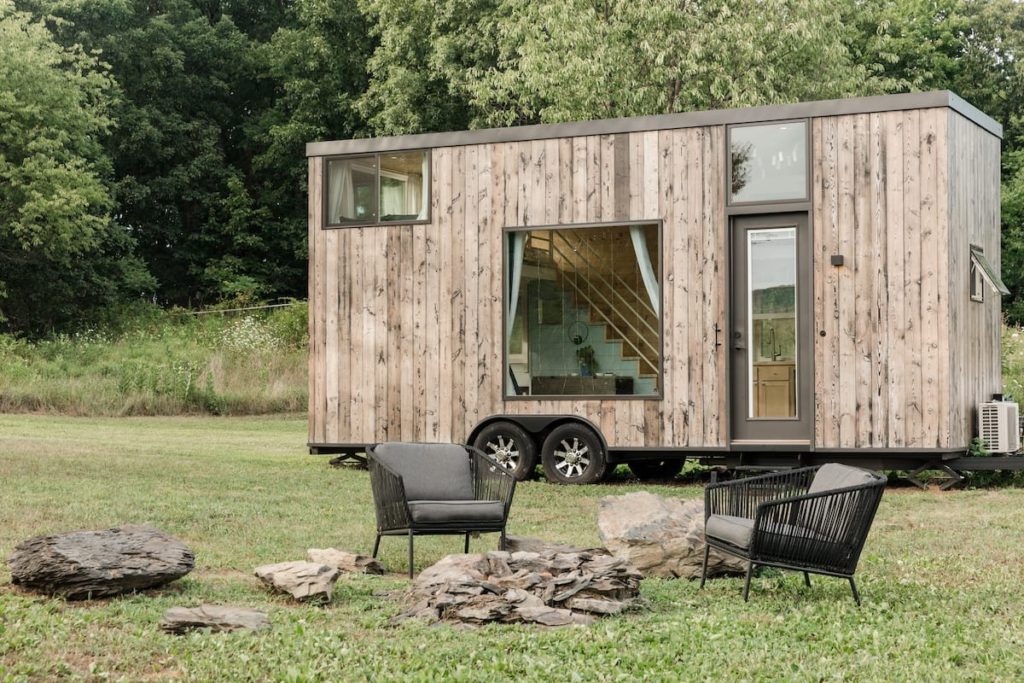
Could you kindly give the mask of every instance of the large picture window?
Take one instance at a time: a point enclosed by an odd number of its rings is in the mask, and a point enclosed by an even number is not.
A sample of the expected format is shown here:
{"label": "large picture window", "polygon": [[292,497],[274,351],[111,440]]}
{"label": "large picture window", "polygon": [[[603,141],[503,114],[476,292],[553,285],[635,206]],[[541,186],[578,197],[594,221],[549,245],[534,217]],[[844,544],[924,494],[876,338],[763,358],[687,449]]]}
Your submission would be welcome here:
{"label": "large picture window", "polygon": [[807,125],[805,121],[790,121],[770,124],[734,126],[729,128],[730,170],[730,204],[788,201],[802,201],[808,199]]}
{"label": "large picture window", "polygon": [[661,316],[660,230],[657,224],[567,227],[507,231],[505,241],[505,341],[506,396],[632,396],[655,397],[660,396],[661,368]]}
{"label": "large picture window", "polygon": [[425,151],[387,152],[370,155],[328,159],[325,166],[325,227],[347,227],[378,224],[423,222],[429,220],[429,154]]}

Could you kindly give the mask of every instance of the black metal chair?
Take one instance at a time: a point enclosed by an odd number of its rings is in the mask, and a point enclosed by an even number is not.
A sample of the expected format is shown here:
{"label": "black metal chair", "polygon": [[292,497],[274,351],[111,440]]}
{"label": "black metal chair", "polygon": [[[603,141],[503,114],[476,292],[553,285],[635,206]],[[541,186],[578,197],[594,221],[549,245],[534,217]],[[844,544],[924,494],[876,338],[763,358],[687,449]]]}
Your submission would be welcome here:
{"label": "black metal chair", "polygon": [[470,534],[476,532],[500,532],[499,550],[506,546],[506,525],[516,481],[501,465],[478,449],[464,445],[441,444],[388,443],[371,446],[367,452],[377,523],[377,532],[373,553],[376,558],[382,536],[408,535],[409,575],[413,577],[413,536],[418,535],[465,535],[464,552],[468,552]]}
{"label": "black metal chair", "polygon": [[748,601],[751,575],[755,566],[769,566],[803,572],[806,586],[810,586],[810,573],[839,577],[848,579],[855,601],[861,603],[853,576],[885,487],[886,479],[875,472],[837,464],[828,464],[823,466],[803,468],[710,485],[705,490],[705,550],[701,589],[705,583],[710,547],[748,560],[743,596]]}

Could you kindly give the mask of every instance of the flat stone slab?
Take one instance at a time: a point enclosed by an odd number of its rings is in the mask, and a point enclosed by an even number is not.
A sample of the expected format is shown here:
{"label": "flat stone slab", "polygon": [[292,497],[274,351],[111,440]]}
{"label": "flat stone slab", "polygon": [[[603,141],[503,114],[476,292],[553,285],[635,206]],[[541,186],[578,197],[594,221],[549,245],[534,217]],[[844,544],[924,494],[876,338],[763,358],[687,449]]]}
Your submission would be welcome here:
{"label": "flat stone slab", "polygon": [[146,525],[128,525],[99,531],[78,531],[31,538],[17,545],[8,562],[14,584],[36,592],[73,599],[103,598],[164,585],[189,573],[194,568],[194,554],[182,541],[152,526]]}
{"label": "flat stone slab", "polygon": [[[635,492],[624,495],[603,497],[599,502],[598,527],[601,540],[613,554],[626,560],[645,576],[699,578],[701,574],[705,544],[704,539],[704,501],[667,498],[644,492]],[[720,552],[712,547],[708,561],[708,576],[745,573],[746,560]]]}
{"label": "flat stone slab", "polygon": [[180,634],[197,629],[209,629],[216,632],[227,632],[239,630],[262,630],[270,627],[270,622],[265,612],[254,609],[213,605],[203,605],[194,608],[176,607],[167,610],[160,623],[160,629],[169,633]]}
{"label": "flat stone slab", "polygon": [[287,594],[300,601],[329,602],[334,585],[340,574],[339,569],[323,564],[301,561],[294,561],[260,566],[253,570],[256,576],[275,591]]}
{"label": "flat stone slab", "polygon": [[383,575],[386,571],[384,565],[374,558],[333,548],[319,549],[314,548],[307,551],[309,562],[330,566],[338,569],[343,572],[354,573],[361,573],[375,575]]}

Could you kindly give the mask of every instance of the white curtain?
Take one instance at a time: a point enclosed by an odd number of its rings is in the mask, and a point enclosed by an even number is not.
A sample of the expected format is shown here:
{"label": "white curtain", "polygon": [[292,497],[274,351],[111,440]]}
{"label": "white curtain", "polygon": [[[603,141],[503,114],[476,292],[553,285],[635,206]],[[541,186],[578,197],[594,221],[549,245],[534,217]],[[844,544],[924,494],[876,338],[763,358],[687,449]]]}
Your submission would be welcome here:
{"label": "white curtain", "polygon": [[406,185],[405,199],[406,203],[404,213],[408,215],[415,215],[419,220],[422,207],[422,189],[423,187],[422,176],[417,174],[413,174],[408,177]]}
{"label": "white curtain", "polygon": [[400,182],[395,183],[393,179],[381,177],[380,182],[380,190],[381,194],[380,203],[380,215],[382,218],[386,216],[396,216],[405,214],[407,189],[409,185],[408,181]]}
{"label": "white curtain", "polygon": [[643,281],[652,307],[655,313],[660,315],[659,307],[660,299],[660,290],[657,275],[648,250],[643,226],[630,226],[630,234]]}
{"label": "white curtain", "polygon": [[330,186],[329,190],[332,200],[330,207],[329,223],[336,224],[346,219],[350,220],[355,218],[354,197],[354,189],[350,162],[344,161],[339,161],[330,163]]}
{"label": "white curtain", "polygon": [[420,193],[420,208],[416,219],[423,220],[427,219],[430,197],[430,193],[426,189],[430,187],[430,177],[429,154],[425,152],[423,154]]}
{"label": "white curtain", "polygon": [[522,232],[512,232],[509,267],[510,287],[508,313],[506,331],[507,338],[511,336],[512,330],[516,315],[523,267],[523,257],[526,233]]}

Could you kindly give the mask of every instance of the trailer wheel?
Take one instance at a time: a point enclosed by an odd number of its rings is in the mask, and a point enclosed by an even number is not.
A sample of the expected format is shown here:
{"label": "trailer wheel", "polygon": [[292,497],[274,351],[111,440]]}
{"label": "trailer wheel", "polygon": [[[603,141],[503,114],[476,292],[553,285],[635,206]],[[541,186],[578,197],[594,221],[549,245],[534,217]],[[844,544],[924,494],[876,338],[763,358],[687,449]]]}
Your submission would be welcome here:
{"label": "trailer wheel", "polygon": [[601,481],[609,467],[601,441],[593,431],[577,423],[569,423],[556,428],[546,438],[542,448],[541,459],[545,474],[551,482],[566,484],[591,484]]}
{"label": "trailer wheel", "polygon": [[672,460],[648,461],[639,461],[627,463],[631,471],[640,481],[666,481],[672,479],[681,472],[685,461],[684,459],[670,459]]}
{"label": "trailer wheel", "polygon": [[532,437],[520,426],[508,421],[493,422],[483,428],[474,441],[474,446],[493,458],[513,475],[519,482],[528,479],[534,472],[537,460],[536,445]]}

